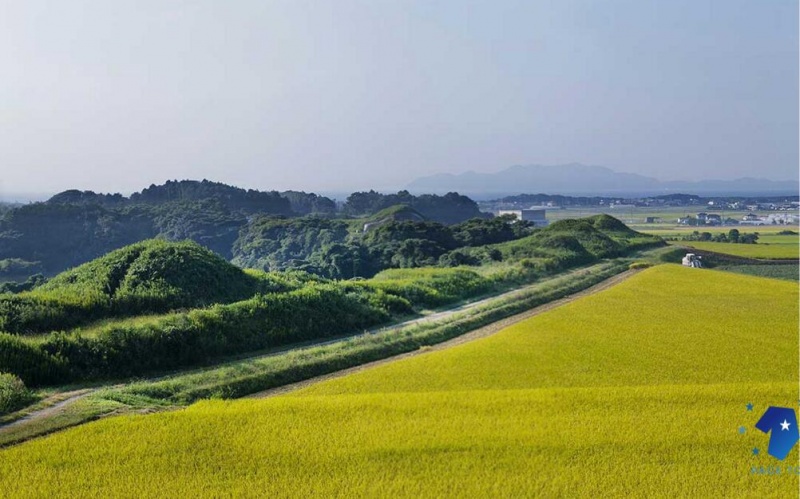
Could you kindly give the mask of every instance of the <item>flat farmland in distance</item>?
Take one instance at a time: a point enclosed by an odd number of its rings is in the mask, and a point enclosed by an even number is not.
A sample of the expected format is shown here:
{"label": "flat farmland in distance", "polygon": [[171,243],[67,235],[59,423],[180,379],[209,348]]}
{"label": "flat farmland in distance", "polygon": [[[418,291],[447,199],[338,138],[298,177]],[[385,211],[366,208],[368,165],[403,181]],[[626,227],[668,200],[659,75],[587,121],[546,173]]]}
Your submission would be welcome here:
{"label": "flat farmland in distance", "polygon": [[770,243],[742,244],[702,241],[676,241],[675,244],[713,252],[748,258],[761,259],[797,259],[800,255],[800,247],[796,241],[796,236],[786,236],[784,237],[795,238],[795,242],[779,243]]}
{"label": "flat farmland in distance", "polygon": [[800,280],[800,265],[795,263],[791,264],[775,264],[771,265],[755,264],[729,265],[719,267],[716,269],[732,272],[749,275],[796,281]]}
{"label": "flat farmland in distance", "polygon": [[754,226],[750,225],[732,226],[701,226],[697,227],[687,226],[669,226],[666,224],[641,224],[633,226],[634,230],[663,237],[680,237],[688,235],[694,232],[709,232],[713,234],[723,233],[727,234],[732,229],[737,229],[741,234],[754,233],[759,233],[759,241],[766,238],[776,237],[781,238],[793,238],[796,242],[798,239],[798,235],[777,235],[777,233],[784,231],[792,231],[800,233],[800,229],[796,226],[786,225],[776,225]]}
{"label": "flat farmland in distance", "polygon": [[[722,210],[710,208],[703,206],[677,207],[627,207],[615,208],[599,206],[589,206],[585,207],[573,207],[561,209],[547,209],[546,215],[548,219],[553,221],[570,218],[577,218],[602,214],[608,214],[622,221],[636,230],[645,230],[649,227],[654,229],[676,227],[678,218],[703,212],[720,214],[724,218],[731,218],[739,220],[749,212],[740,210]],[[760,210],[752,213],[763,216],[779,212],[764,210]],[[662,219],[657,223],[645,224],[647,216]],[[797,215],[798,211],[786,212]],[[766,225],[759,228],[768,228],[772,225]],[[796,226],[787,228],[796,230]]]}
{"label": "flat farmland in distance", "polygon": [[[202,402],[180,412],[111,418],[0,451],[0,497],[137,496],[452,497],[790,497],[798,494],[798,475],[760,476],[751,474],[751,467],[777,464],[766,452],[768,437],[752,427],[769,405],[797,407],[798,289],[796,283],[663,264],[640,272],[618,285],[517,324],[487,338],[367,369],[281,396],[259,400]],[[797,464],[796,447],[783,463]]]}

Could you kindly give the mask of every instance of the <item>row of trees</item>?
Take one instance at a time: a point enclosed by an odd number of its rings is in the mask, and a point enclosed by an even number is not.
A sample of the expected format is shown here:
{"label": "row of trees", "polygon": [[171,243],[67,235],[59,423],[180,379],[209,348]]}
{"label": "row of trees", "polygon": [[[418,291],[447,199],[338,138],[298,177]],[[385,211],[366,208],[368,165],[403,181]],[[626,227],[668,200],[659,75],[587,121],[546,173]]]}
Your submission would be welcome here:
{"label": "row of trees", "polygon": [[736,229],[730,229],[727,234],[725,233],[713,234],[709,232],[704,232],[694,231],[690,234],[682,237],[682,241],[705,241],[730,243],[749,244],[756,244],[759,237],[758,233],[748,233],[742,234]]}

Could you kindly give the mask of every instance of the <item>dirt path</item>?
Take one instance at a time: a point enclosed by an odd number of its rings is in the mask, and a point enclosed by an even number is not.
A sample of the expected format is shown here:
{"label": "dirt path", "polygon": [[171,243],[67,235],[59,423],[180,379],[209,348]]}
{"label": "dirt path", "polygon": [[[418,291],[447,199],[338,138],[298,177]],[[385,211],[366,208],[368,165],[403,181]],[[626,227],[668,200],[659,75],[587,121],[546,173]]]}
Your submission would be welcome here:
{"label": "dirt path", "polygon": [[[574,301],[581,298],[607,289],[623,281],[639,271],[637,270],[629,270],[611,277],[591,287],[573,294],[498,321],[451,339],[426,348],[413,351],[320,376],[249,395],[244,398],[263,398],[288,393],[316,383],[344,376],[392,362],[430,352],[449,348],[492,335],[514,324]],[[471,307],[475,304],[470,304],[466,307]]]}
{"label": "dirt path", "polygon": [[[518,288],[489,296],[454,307],[429,313],[425,315],[401,322],[376,327],[365,331],[335,336],[320,340],[310,340],[272,348],[267,351],[262,351],[256,354],[247,354],[236,357],[232,362],[251,359],[259,359],[283,354],[292,350],[324,346],[367,335],[387,332],[400,329],[419,324],[442,320],[468,310],[488,304],[496,300],[510,298],[527,292],[532,288],[537,287],[546,282],[586,272],[587,267],[576,269]],[[227,364],[229,362],[222,362],[219,366]],[[189,371],[181,371],[185,374]]]}
{"label": "dirt path", "polygon": [[[593,286],[582,291],[501,320],[422,350],[414,351],[310,379],[247,396],[247,398],[260,398],[292,391],[311,384],[345,375],[382,364],[427,352],[447,348],[490,335],[515,323],[547,311],[582,297],[605,289],[625,279],[636,271],[630,270],[611,277]],[[294,349],[320,346],[334,343],[366,334],[370,334],[404,328],[416,324],[445,319],[461,312],[478,307],[498,299],[508,298],[526,292],[530,287],[540,285],[541,282],[452,308],[389,326],[380,327],[370,331],[322,340],[284,346],[269,352],[240,359],[269,357],[282,354]],[[98,388],[91,388],[56,394],[50,398],[55,400],[53,404],[25,415],[21,418],[0,426],[0,434],[12,431],[18,427],[30,424],[57,415],[74,403],[94,393]],[[585,269],[577,269],[553,278],[558,278],[585,271]]]}
{"label": "dirt path", "polygon": [[92,389],[84,389],[68,392],[60,393],[50,398],[58,400],[51,405],[38,410],[34,411],[20,418],[0,426],[0,433],[12,430],[14,428],[28,424],[34,421],[50,417],[60,412],[73,403],[88,396],[96,390]]}

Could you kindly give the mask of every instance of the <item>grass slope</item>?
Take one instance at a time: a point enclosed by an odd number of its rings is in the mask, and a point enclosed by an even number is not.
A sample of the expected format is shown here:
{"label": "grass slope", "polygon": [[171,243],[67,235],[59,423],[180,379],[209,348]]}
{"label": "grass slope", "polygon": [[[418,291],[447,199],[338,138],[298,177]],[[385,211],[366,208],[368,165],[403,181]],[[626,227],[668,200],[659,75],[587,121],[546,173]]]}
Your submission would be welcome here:
{"label": "grass slope", "polygon": [[[751,476],[751,467],[781,464],[764,453],[753,457],[752,447],[766,448],[767,438],[752,426],[768,405],[797,405],[797,350],[798,290],[794,283],[668,265],[649,269],[616,287],[513,326],[493,337],[372,369],[307,388],[294,394],[260,401],[202,402],[182,412],[108,419],[0,452],[0,494],[7,497],[99,495],[106,496],[385,496],[424,497],[540,496],[789,497],[798,491],[797,475]],[[782,464],[797,464],[796,448]],[[753,413],[745,410],[748,401],[756,405]]]}

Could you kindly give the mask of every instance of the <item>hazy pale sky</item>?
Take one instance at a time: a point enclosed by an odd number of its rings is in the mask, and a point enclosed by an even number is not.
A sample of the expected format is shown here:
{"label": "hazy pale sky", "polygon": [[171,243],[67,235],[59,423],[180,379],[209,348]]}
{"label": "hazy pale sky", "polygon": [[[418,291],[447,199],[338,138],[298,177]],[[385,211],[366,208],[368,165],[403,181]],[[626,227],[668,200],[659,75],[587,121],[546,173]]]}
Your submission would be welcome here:
{"label": "hazy pale sky", "polygon": [[514,164],[584,162],[669,180],[755,176],[777,179],[798,178],[798,2],[794,0],[593,0],[514,1],[290,0],[282,1],[0,0],[0,192],[53,192],[70,188],[128,192],[173,178],[213,179],[252,188],[326,191],[401,187],[416,177],[440,172],[497,171]]}

